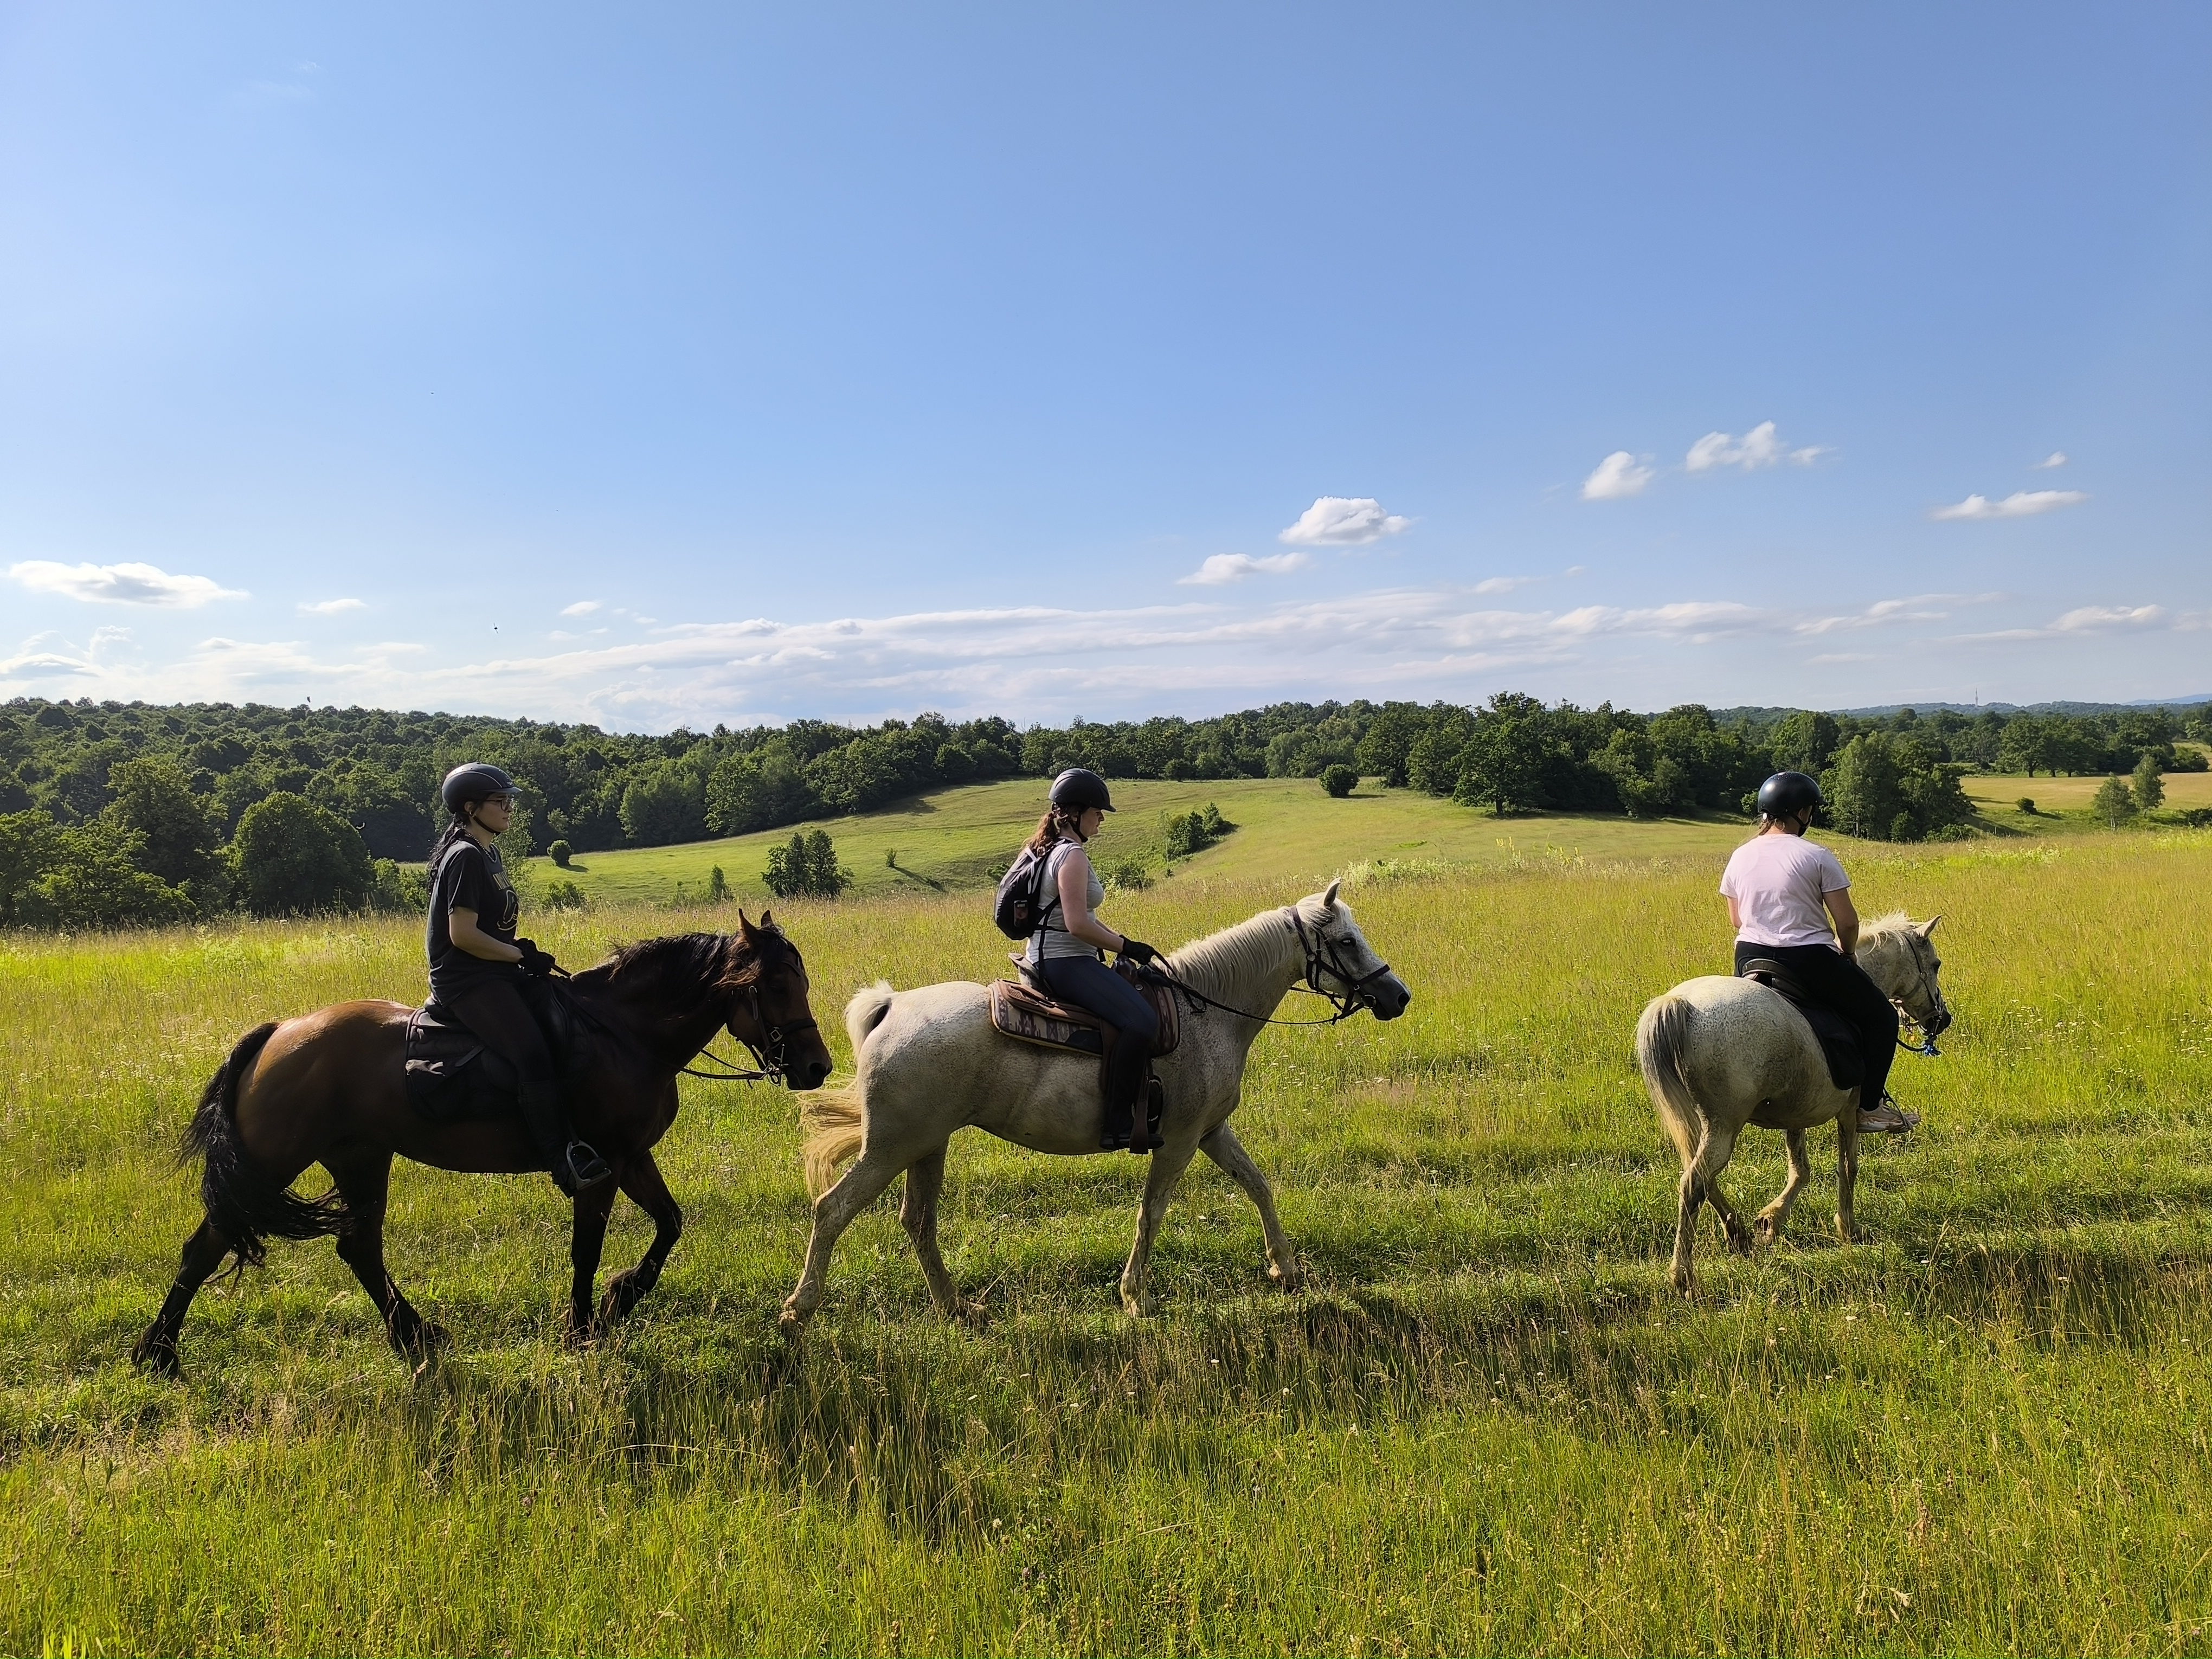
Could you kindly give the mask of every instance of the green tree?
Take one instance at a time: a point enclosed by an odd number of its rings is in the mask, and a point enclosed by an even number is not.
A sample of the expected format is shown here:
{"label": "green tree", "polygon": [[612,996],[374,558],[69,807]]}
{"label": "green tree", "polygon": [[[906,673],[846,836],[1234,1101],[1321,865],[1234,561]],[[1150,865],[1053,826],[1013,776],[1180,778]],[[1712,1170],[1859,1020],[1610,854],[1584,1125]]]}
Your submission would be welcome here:
{"label": "green tree", "polygon": [[1795,770],[1815,776],[1827,765],[1841,738],[1835,718],[1824,713],[1800,710],[1787,716],[1775,726],[1769,739],[1770,759],[1775,770]]}
{"label": "green tree", "polygon": [[813,798],[799,770],[788,754],[775,747],[727,756],[714,767],[705,788],[704,813],[709,829],[718,835],[734,836],[774,827],[805,817],[813,807]]}
{"label": "green tree", "polygon": [[278,791],[253,804],[241,817],[231,847],[238,887],[247,909],[260,916],[307,914],[335,908],[358,908],[368,902],[374,888],[374,871],[359,831],[342,817],[292,792]]}
{"label": "green tree", "polygon": [[2154,755],[2144,753],[2136,763],[2132,778],[2132,793],[2136,806],[2145,811],[2154,810],[2163,804],[2165,793],[2160,765]]}
{"label": "green tree", "polygon": [[818,828],[810,831],[794,831],[787,844],[769,850],[763,880],[773,896],[787,898],[796,896],[835,897],[852,883],[851,874],[839,861],[828,832]]}
{"label": "green tree", "polygon": [[2107,776],[2091,801],[2092,810],[2099,816],[2106,818],[2109,827],[2115,829],[2135,816],[2137,810],[2135,796],[2127,781],[2117,776]]}
{"label": "green tree", "polygon": [[1332,798],[1342,798],[1349,795],[1359,782],[1359,775],[1352,767],[1340,763],[1327,766],[1320,774],[1319,781],[1325,792]]}
{"label": "green tree", "polygon": [[46,868],[25,900],[24,916],[33,925],[64,928],[108,927],[137,925],[161,925],[184,920],[192,913],[188,896],[140,867],[144,851],[143,837],[105,818],[81,825],[58,826],[49,844]]}
{"label": "green tree", "polygon": [[1502,696],[1479,717],[1461,755],[1461,768],[1453,798],[1469,805],[1489,802],[1495,816],[1502,817],[1510,810],[1540,805],[1548,754],[1539,708],[1509,707]]}
{"label": "green tree", "polygon": [[707,832],[703,791],[696,777],[688,769],[673,763],[663,763],[638,772],[621,796],[620,821],[630,842],[641,846],[667,845],[703,839]]}
{"label": "green tree", "polygon": [[215,830],[184,769],[167,757],[155,755],[119,763],[110,769],[109,786],[115,798],[106,814],[127,833],[136,833],[144,839],[139,866],[169,886],[204,884],[216,869],[217,841]]}
{"label": "green tree", "polygon": [[30,919],[24,908],[34,888],[52,864],[57,845],[56,826],[52,814],[40,808],[0,815],[0,925],[26,922]]}
{"label": "green tree", "polygon": [[1891,743],[1886,733],[1869,732],[1855,737],[1838,751],[1834,764],[1821,779],[1827,819],[1845,834],[1865,839],[1891,839],[1899,814],[1907,810]]}

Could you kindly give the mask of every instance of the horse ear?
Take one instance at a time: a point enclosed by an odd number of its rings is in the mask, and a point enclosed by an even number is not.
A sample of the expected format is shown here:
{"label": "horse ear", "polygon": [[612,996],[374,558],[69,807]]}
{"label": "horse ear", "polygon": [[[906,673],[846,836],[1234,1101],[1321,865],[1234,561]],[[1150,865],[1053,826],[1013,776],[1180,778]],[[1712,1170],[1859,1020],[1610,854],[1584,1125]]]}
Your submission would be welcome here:
{"label": "horse ear", "polygon": [[1336,907],[1340,884],[1340,879],[1333,879],[1321,898],[1324,910],[1334,910]]}
{"label": "horse ear", "polygon": [[740,936],[749,944],[754,939],[756,931],[741,908],[738,915]]}
{"label": "horse ear", "polygon": [[1925,939],[1931,936],[1936,927],[1942,919],[1942,915],[1939,913],[1920,927],[1917,931],[1922,938]]}
{"label": "horse ear", "polygon": [[761,927],[764,930],[774,927],[772,910],[764,910]]}

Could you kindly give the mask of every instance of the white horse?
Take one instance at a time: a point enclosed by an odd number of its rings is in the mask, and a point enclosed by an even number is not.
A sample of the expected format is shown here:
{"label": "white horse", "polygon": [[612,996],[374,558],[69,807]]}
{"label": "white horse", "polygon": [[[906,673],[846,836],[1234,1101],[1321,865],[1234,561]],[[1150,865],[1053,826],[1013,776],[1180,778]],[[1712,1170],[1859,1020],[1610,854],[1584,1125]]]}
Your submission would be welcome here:
{"label": "white horse", "polygon": [[[1102,1112],[1097,1059],[1016,1042],[991,1026],[986,986],[949,981],[898,994],[881,982],[854,996],[846,1012],[858,1071],[850,1088],[811,1097],[802,1114],[807,1183],[817,1201],[804,1270],[781,1316],[786,1334],[795,1334],[820,1303],[829,1258],[840,1235],[901,1171],[907,1176],[901,1212],[938,1310],[951,1317],[963,1307],[936,1244],[936,1215],[949,1137],[971,1125],[1037,1152],[1065,1155],[1097,1154]],[[1293,1255],[1279,1226],[1268,1182],[1226,1124],[1238,1103],[1249,1052],[1267,1018],[1301,978],[1349,1012],[1364,1006],[1385,1021],[1403,1013],[1412,994],[1367,944],[1333,882],[1324,892],[1265,913],[1177,951],[1164,960],[1169,973],[1206,1000],[1184,1000],[1180,1046],[1153,1066],[1164,1087],[1164,1146],[1151,1152],[1133,1247],[1120,1282],[1121,1305],[1132,1317],[1151,1312],[1146,1261],[1170,1194],[1194,1154],[1202,1150],[1247,1192],[1261,1215],[1270,1279],[1287,1289],[1297,1282]],[[858,1162],[831,1186],[835,1168],[858,1152]]]}
{"label": "white horse", "polygon": [[[1636,1031],[1637,1056],[1649,1091],[1683,1162],[1672,1274],[1677,1290],[1693,1295],[1693,1224],[1700,1203],[1709,1200],[1722,1218],[1729,1243],[1738,1254],[1749,1253],[1753,1241],[1717,1182],[1746,1125],[1784,1131],[1790,1171],[1783,1190],[1753,1218],[1759,1241],[1771,1244],[1781,1237],[1791,1208],[1811,1173],[1804,1141],[1807,1129],[1833,1118],[1838,1129],[1838,1231],[1845,1243],[1856,1241],[1853,1198],[1857,1164],[1859,1090],[1838,1091],[1809,1024],[1780,993],[1748,979],[1707,975],[1682,982],[1646,1005]],[[1931,1038],[1951,1023],[1938,978],[1941,964],[1930,937],[1941,917],[1917,926],[1900,912],[1870,924],[1856,946],[1856,962],[1907,1017]]]}

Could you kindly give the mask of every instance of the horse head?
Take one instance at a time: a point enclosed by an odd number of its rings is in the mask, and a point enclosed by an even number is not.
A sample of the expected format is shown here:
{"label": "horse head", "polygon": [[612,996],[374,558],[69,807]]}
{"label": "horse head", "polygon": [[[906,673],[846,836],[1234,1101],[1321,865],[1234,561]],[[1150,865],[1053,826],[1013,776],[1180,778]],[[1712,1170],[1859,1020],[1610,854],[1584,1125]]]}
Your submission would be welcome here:
{"label": "horse head", "polygon": [[732,1036],[761,1055],[793,1090],[805,1092],[820,1088],[834,1065],[811,1010],[808,978],[800,953],[765,911],[757,928],[740,911],[738,957],[722,982],[732,994],[725,1024]]}
{"label": "horse head", "polygon": [[1325,891],[1301,901],[1292,908],[1308,957],[1307,978],[1313,988],[1355,1006],[1364,1006],[1380,1020],[1392,1020],[1402,1014],[1412,1000],[1409,988],[1371,948],[1356,922],[1349,907],[1339,900],[1340,882],[1333,880]]}
{"label": "horse head", "polygon": [[1931,936],[1942,919],[1940,915],[1917,926],[1903,915],[1884,918],[1869,929],[1856,958],[1880,989],[1901,1008],[1929,1039],[1942,1034],[1954,1021],[1940,985],[1941,960]]}

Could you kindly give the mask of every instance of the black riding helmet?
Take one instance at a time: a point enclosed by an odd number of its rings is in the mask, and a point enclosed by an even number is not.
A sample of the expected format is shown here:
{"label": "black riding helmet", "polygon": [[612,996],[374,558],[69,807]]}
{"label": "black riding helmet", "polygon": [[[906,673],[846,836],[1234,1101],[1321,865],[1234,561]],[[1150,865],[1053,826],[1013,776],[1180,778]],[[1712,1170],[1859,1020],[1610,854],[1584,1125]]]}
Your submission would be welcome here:
{"label": "black riding helmet", "polygon": [[1756,804],[1761,817],[1773,820],[1794,815],[1808,808],[1819,808],[1825,801],[1819,784],[1811,775],[1797,771],[1781,771],[1768,777],[1759,789]]}
{"label": "black riding helmet", "polygon": [[1048,799],[1053,806],[1077,812],[1091,807],[1109,812],[1115,811],[1106,781],[1097,774],[1087,769],[1077,768],[1063,771],[1054,779]]}
{"label": "black riding helmet", "polygon": [[513,794],[515,787],[512,777],[498,766],[484,763],[469,763],[453,768],[445,777],[441,788],[441,799],[448,811],[459,817],[465,805],[481,802],[495,794]]}

